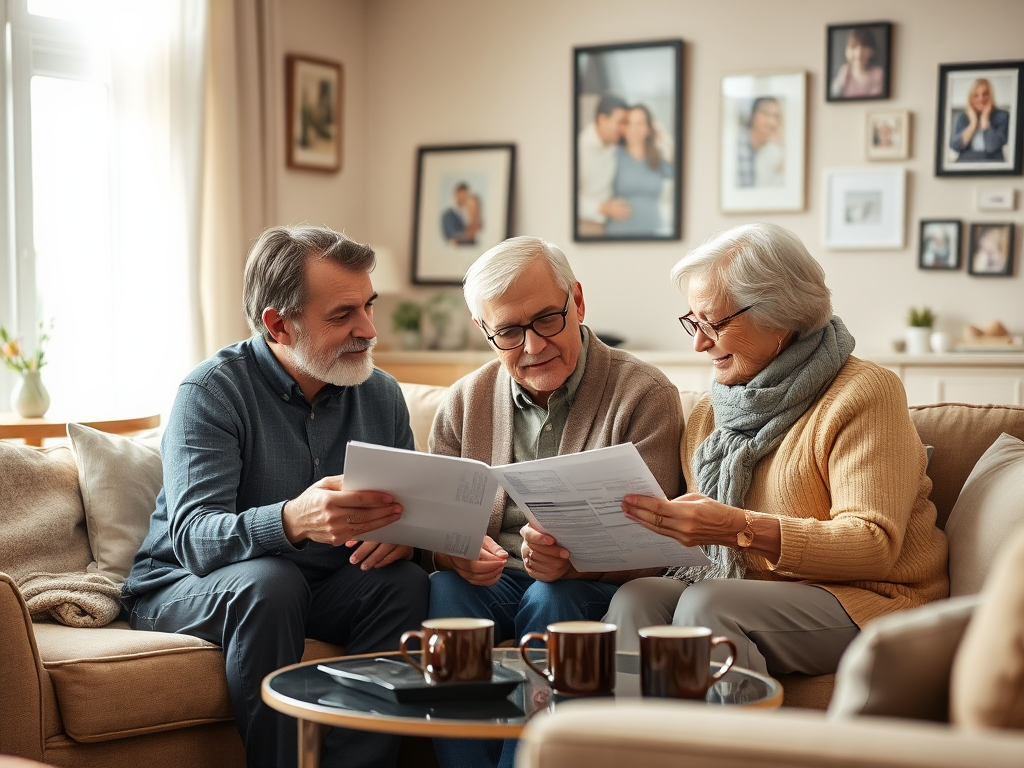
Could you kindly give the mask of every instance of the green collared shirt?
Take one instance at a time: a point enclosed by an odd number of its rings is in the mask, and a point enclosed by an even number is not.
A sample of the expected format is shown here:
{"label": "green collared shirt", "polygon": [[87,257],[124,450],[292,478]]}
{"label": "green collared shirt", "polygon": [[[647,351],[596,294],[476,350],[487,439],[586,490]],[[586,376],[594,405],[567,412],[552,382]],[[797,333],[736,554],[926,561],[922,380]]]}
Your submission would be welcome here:
{"label": "green collared shirt", "polygon": [[[556,456],[573,401],[585,370],[591,332],[585,326],[581,326],[582,347],[576,367],[571,375],[562,386],[551,394],[546,408],[537,404],[527,390],[513,379],[512,383],[513,423],[514,438],[513,449],[513,462],[520,462]],[[509,555],[506,567],[525,570],[521,557],[521,546],[523,539],[518,531],[529,521],[512,499],[508,498],[503,515],[501,528],[497,541]]]}

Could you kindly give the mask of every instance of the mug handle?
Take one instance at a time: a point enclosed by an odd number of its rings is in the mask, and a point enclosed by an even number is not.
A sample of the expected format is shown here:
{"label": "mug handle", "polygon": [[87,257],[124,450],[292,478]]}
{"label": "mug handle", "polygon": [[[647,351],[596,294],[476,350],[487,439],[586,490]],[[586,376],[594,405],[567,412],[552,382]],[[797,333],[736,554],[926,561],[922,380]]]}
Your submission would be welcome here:
{"label": "mug handle", "polygon": [[546,668],[542,670],[537,667],[528,657],[527,650],[528,652],[527,643],[533,640],[538,640],[546,643],[548,639],[546,633],[530,632],[523,636],[520,641],[519,646],[520,655],[527,666],[542,677],[550,681],[550,671]]}
{"label": "mug handle", "polygon": [[424,668],[411,657],[407,648],[407,642],[413,638],[419,638],[422,647],[424,633],[422,630],[405,631],[401,637],[399,647],[401,654],[409,664],[424,674],[426,674]]}
{"label": "mug handle", "polygon": [[428,654],[424,653],[424,668],[436,681],[441,682],[447,681],[451,676],[451,671],[447,662],[447,658],[444,635],[440,633],[433,634],[428,642],[429,655],[439,661],[437,664],[425,662]]}
{"label": "mug handle", "polygon": [[718,636],[711,639],[711,647],[713,648],[721,644],[727,645],[730,649],[730,654],[727,659],[718,672],[712,675],[710,679],[714,683],[723,677],[725,673],[729,671],[732,667],[737,653],[737,649],[735,643],[729,638],[722,636]]}

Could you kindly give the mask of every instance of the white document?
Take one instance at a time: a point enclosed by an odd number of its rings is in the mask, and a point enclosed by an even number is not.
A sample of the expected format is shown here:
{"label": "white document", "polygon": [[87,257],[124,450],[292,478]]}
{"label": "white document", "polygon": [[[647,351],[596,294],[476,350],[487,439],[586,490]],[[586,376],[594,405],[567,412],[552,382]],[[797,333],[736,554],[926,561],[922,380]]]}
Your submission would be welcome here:
{"label": "white document", "polygon": [[667,498],[632,442],[578,453],[501,466],[493,469],[503,487],[536,527],[554,537],[559,545],[570,551],[570,562],[580,572],[600,572],[671,566],[708,565],[710,561],[700,548],[684,546],[670,537],[660,535],[625,517],[620,507],[623,497],[628,494]]}
{"label": "white document", "polygon": [[347,490],[375,490],[389,492],[404,509],[401,520],[365,535],[365,540],[419,547],[466,558],[475,558],[480,550],[499,483],[538,529],[548,533],[571,553],[570,562],[581,572],[626,570],[651,567],[707,565],[710,561],[699,548],[686,548],[670,537],[658,535],[625,517],[621,510],[621,500],[627,493],[665,498],[664,493],[632,443],[578,453],[495,467],[467,458],[434,455],[350,441],[347,451],[344,486]]}
{"label": "white document", "polygon": [[347,447],[344,481],[345,490],[373,490],[387,492],[403,507],[401,518],[394,523],[366,534],[364,540],[423,548],[469,559],[476,559],[480,551],[499,483],[488,465],[475,460],[430,454],[351,441]]}

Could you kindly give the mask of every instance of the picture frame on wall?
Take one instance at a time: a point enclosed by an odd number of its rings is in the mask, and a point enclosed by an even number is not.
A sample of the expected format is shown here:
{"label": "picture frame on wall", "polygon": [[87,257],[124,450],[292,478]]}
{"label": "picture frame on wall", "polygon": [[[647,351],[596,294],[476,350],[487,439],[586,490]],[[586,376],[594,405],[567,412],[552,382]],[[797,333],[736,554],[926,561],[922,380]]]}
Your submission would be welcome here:
{"label": "picture frame on wall", "polygon": [[891,22],[860,22],[849,24],[829,25],[827,29],[826,100],[832,102],[888,99],[890,95],[890,47],[892,28]]}
{"label": "picture frame on wall", "polygon": [[1014,223],[979,222],[971,224],[967,260],[969,274],[979,276],[1007,277],[1013,274]]}
{"label": "picture frame on wall", "polygon": [[1024,137],[1022,120],[1024,97],[1024,61],[989,62],[940,65],[935,165],[935,176],[984,176],[1017,175],[1021,174]]}
{"label": "picture frame on wall", "polygon": [[681,237],[682,139],[682,39],[666,40],[580,47],[573,49],[573,165],[573,240],[578,241],[638,241],[677,240]]}
{"label": "picture frame on wall", "polygon": [[515,144],[479,144],[475,145],[425,146],[418,149],[412,253],[412,283],[419,285],[460,285],[469,266],[485,251],[509,237],[511,232],[515,157]]}
{"label": "picture frame on wall", "polygon": [[957,220],[946,220],[933,219],[920,221],[919,248],[919,268],[925,270],[958,270],[960,266],[961,240],[961,222]]}
{"label": "picture frame on wall", "polygon": [[866,113],[865,136],[865,155],[868,160],[893,160],[910,158],[910,111],[901,111],[870,111]]}
{"label": "picture frame on wall", "polygon": [[773,212],[802,211],[805,206],[806,104],[807,74],[803,71],[726,75],[721,82],[721,95],[719,204],[722,212]]}
{"label": "picture frame on wall", "polygon": [[337,62],[290,53],[286,58],[286,134],[287,148],[286,159],[288,167],[332,173],[340,170],[342,157],[342,65]]}
{"label": "picture frame on wall", "polygon": [[825,170],[825,202],[824,244],[829,248],[854,250],[899,249],[904,248],[906,173],[904,169],[847,168]]}

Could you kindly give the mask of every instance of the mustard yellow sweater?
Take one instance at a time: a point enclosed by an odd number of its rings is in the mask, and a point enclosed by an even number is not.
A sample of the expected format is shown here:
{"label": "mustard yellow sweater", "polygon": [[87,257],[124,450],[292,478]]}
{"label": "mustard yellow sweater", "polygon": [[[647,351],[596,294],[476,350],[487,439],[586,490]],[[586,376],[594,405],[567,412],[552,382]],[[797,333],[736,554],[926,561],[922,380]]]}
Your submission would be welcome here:
{"label": "mustard yellow sweater", "polygon": [[[876,617],[948,596],[947,547],[944,533],[936,527],[936,509],[928,498],[932,483],[925,473],[927,455],[909,415],[905,392],[896,374],[851,356],[822,397],[795,423],[776,450],[764,457],[757,465],[743,505],[751,510],[781,517],[781,557],[775,566],[758,556],[750,556],[746,578],[801,582],[821,587],[832,593],[859,627]],[[714,413],[707,395],[696,406],[684,432],[681,453],[687,488],[697,489],[691,461],[697,447],[714,430]]]}

